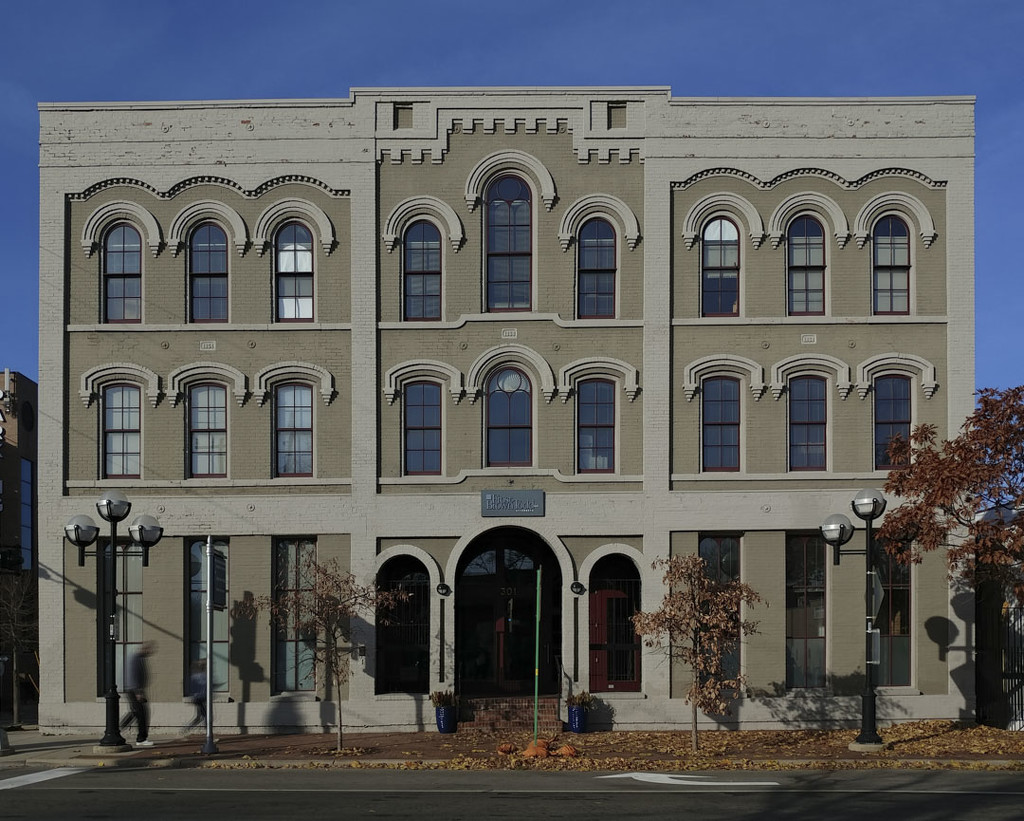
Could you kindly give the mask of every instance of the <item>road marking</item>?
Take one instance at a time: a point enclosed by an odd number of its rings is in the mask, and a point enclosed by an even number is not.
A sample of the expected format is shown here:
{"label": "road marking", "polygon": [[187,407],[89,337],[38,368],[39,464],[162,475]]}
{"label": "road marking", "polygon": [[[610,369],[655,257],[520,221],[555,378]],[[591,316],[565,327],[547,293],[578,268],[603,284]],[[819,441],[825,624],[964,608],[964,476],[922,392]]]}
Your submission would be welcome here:
{"label": "road marking", "polygon": [[8,779],[0,780],[0,790],[11,789],[76,774],[87,771],[92,768],[83,768],[63,767],[31,774],[18,776]]}
{"label": "road marking", "polygon": [[600,776],[596,778],[608,779],[615,778],[626,778],[644,782],[664,784],[706,787],[732,787],[739,786],[754,787],[779,786],[779,782],[771,781],[719,781],[715,776],[695,775],[678,775],[659,773],[644,773],[640,772]]}

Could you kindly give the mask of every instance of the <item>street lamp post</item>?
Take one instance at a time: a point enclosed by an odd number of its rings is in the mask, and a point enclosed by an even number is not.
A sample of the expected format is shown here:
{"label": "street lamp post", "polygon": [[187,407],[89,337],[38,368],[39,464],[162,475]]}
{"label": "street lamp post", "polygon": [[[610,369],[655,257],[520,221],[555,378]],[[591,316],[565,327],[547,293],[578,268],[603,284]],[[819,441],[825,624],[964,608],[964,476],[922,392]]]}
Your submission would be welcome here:
{"label": "street lamp post", "polygon": [[[110,542],[105,552],[98,549],[93,553],[99,563],[108,557],[103,578],[103,594],[97,613],[104,631],[105,641],[99,652],[104,652],[104,680],[106,705],[105,732],[98,746],[111,750],[127,747],[119,729],[119,695],[116,682],[116,648],[115,644],[116,606],[116,591],[117,525],[129,515],[132,504],[122,492],[111,490],[95,503],[99,515],[110,524]],[[93,544],[99,535],[99,528],[88,515],[75,515],[65,525],[65,534],[68,540],[78,548],[78,565],[84,566],[87,547]],[[143,515],[137,517],[128,528],[133,543],[142,546],[143,567],[148,566],[149,548],[158,543],[164,531],[153,516]]]}
{"label": "street lamp post", "polygon": [[[877,731],[876,711],[875,672],[879,659],[873,658],[874,630],[874,568],[872,544],[873,521],[885,512],[886,500],[880,491],[868,488],[857,493],[851,504],[852,511],[866,523],[865,572],[865,681],[862,695],[861,728],[860,733],[851,746],[861,750],[880,749],[883,743]],[[843,514],[833,514],[820,526],[823,539],[834,549],[834,564],[838,565],[843,554],[841,547],[852,538],[854,529],[849,519]],[[849,551],[848,555],[859,551]]]}

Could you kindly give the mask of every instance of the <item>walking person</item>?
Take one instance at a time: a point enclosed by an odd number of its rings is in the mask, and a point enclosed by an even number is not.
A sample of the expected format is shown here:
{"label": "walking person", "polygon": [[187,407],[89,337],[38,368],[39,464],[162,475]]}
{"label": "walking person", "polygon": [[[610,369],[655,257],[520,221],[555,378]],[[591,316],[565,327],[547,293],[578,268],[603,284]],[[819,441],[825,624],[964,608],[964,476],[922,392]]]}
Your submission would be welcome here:
{"label": "walking person", "polygon": [[136,746],[153,747],[153,742],[148,740],[149,720],[149,711],[146,690],[149,678],[147,658],[153,653],[155,646],[153,642],[147,641],[142,643],[129,659],[125,677],[125,692],[131,712],[120,722],[123,730],[134,722],[137,726]]}
{"label": "walking person", "polygon": [[207,692],[206,671],[206,660],[196,660],[192,665],[189,683],[189,697],[195,709],[195,714],[186,731],[189,731],[196,727],[203,727],[206,723],[206,696]]}

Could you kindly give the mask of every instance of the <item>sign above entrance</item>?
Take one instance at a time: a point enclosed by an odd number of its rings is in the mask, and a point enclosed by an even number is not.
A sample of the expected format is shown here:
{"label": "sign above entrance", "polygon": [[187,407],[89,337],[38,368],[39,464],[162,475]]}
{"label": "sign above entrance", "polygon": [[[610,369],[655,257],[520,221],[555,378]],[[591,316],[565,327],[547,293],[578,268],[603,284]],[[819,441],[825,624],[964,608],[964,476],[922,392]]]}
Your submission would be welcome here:
{"label": "sign above entrance", "polygon": [[481,494],[481,516],[486,517],[543,517],[545,513],[545,492],[541,490],[483,490]]}

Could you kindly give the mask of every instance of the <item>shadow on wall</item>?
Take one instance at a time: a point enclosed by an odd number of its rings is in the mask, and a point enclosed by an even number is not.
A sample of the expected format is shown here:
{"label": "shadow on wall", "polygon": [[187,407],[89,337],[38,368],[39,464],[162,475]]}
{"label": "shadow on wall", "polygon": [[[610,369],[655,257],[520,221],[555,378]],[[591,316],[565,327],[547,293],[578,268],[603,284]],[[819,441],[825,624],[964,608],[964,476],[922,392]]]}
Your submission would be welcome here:
{"label": "shadow on wall", "polygon": [[[858,726],[861,719],[861,700],[859,696],[864,688],[864,676],[858,672],[845,676],[831,676],[829,692],[810,690],[806,691],[787,689],[785,682],[774,682],[767,688],[751,691],[751,700],[763,704],[773,718],[785,725],[806,725],[815,729],[837,729]],[[877,719],[881,724],[906,718],[909,713],[898,701],[891,700],[882,695],[877,702]]]}
{"label": "shadow on wall", "polygon": [[[266,681],[266,677],[262,666],[256,662],[256,617],[239,616],[240,608],[243,602],[250,605],[255,595],[250,591],[244,591],[242,602],[236,600],[231,610],[232,614],[229,647],[229,664],[237,668],[241,687],[241,697],[238,709],[239,732],[247,734],[248,730],[246,711],[251,699],[252,684]],[[251,608],[243,608],[242,612],[251,611]]]}

